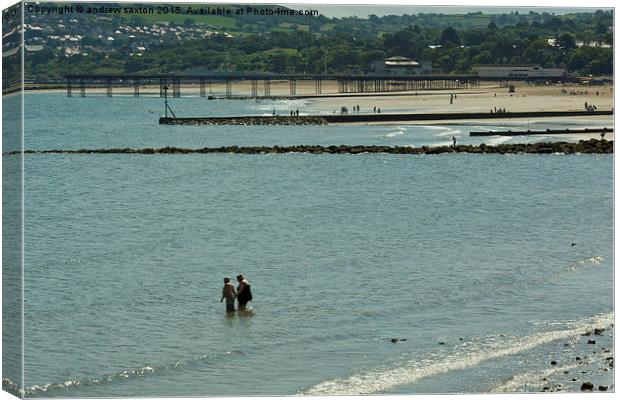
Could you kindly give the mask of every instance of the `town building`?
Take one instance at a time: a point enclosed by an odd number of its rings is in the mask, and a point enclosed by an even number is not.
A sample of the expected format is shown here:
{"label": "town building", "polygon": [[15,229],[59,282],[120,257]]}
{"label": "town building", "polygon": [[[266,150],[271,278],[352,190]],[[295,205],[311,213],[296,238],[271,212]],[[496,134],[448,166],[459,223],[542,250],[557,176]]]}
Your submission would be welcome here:
{"label": "town building", "polygon": [[486,66],[482,67],[473,67],[472,71],[481,77],[490,78],[500,78],[502,79],[509,78],[562,78],[566,76],[566,70],[563,68],[544,68],[540,66]]}

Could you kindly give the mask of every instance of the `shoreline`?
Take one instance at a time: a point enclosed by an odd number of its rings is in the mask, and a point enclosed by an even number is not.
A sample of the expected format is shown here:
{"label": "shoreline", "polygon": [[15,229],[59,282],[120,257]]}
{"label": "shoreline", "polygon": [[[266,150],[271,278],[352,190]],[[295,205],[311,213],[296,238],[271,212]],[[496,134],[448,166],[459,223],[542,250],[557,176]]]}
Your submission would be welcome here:
{"label": "shoreline", "polygon": [[614,323],[608,326],[592,329],[580,334],[572,340],[566,340],[563,346],[566,350],[549,356],[544,364],[538,362],[530,372],[516,374],[490,391],[494,393],[546,393],[551,392],[574,393],[613,392],[615,388],[614,377]]}
{"label": "shoreline", "polygon": [[[391,121],[377,121],[374,115],[399,114],[457,114],[490,114],[499,113],[505,122],[512,118],[510,114],[533,112],[582,112],[592,106],[599,110],[614,110],[613,85],[589,86],[574,84],[559,84],[535,85],[522,82],[514,82],[516,92],[510,93],[508,88],[488,83],[472,89],[446,89],[353,93],[339,93],[335,82],[324,82],[321,93],[316,93],[315,86],[298,81],[296,94],[291,93],[288,82],[278,82],[271,83],[269,92],[265,93],[260,84],[257,91],[246,81],[233,86],[232,93],[227,92],[225,83],[209,84],[202,98],[199,85],[189,85],[181,87],[181,98],[169,96],[168,100],[171,107],[179,116],[184,116],[184,101],[207,102],[222,100],[274,103],[271,111],[283,117],[299,110],[299,116],[311,115],[349,118],[367,115],[371,117],[363,124],[391,124]],[[159,86],[140,86],[138,99],[133,87],[113,88],[112,97],[118,97],[122,102],[134,97],[136,101],[154,102],[164,102],[159,96]],[[85,97],[81,98],[79,87],[73,87],[72,101],[85,101],[107,98],[106,88],[86,88]],[[66,88],[26,90],[26,95],[51,94],[58,96],[66,95]],[[445,123],[439,120],[432,124]],[[226,93],[232,96],[226,99]],[[554,118],[546,114],[545,118]],[[253,93],[260,96],[253,97]]]}

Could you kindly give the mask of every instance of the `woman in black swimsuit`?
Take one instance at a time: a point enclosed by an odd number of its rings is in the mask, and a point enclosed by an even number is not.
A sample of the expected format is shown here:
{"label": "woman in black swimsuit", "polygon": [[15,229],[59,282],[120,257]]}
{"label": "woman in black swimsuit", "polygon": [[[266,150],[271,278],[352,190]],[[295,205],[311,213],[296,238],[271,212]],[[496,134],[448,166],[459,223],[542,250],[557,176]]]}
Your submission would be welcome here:
{"label": "woman in black swimsuit", "polygon": [[236,278],[239,283],[237,290],[237,294],[238,308],[240,311],[244,311],[248,302],[252,300],[252,296],[250,284],[242,274],[239,274]]}

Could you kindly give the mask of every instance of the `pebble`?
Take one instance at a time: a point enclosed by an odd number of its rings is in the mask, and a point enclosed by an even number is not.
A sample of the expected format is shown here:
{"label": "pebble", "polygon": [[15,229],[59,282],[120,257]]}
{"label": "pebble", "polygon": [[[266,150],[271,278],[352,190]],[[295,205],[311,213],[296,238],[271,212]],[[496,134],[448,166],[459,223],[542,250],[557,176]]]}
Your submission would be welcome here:
{"label": "pebble", "polygon": [[584,382],[581,387],[581,390],[584,391],[588,391],[593,390],[594,386],[591,382]]}

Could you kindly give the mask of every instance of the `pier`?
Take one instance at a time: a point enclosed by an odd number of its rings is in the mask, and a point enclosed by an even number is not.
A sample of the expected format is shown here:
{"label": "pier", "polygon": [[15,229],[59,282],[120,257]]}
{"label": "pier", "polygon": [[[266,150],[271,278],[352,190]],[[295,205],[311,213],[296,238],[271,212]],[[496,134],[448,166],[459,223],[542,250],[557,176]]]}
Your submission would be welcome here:
{"label": "pier", "polygon": [[[112,97],[115,88],[133,88],[133,96],[139,97],[143,86],[159,86],[159,97],[164,97],[164,87],[171,87],[171,97],[182,97],[182,87],[197,87],[200,97],[232,98],[239,93],[239,86],[249,87],[249,98],[276,98],[271,92],[272,82],[288,82],[288,96],[295,97],[302,94],[297,87],[302,83],[311,88],[311,93],[305,93],[319,96],[327,93],[325,82],[336,82],[337,94],[360,93],[375,93],[420,90],[450,90],[479,88],[481,80],[497,81],[501,84],[497,79],[481,78],[476,75],[450,75],[446,74],[424,75],[352,75],[330,74],[271,74],[249,73],[214,73],[195,75],[171,74],[91,74],[65,75],[67,97],[77,96],[85,97],[88,89],[96,88],[104,89],[107,96]],[[223,93],[213,93],[212,88],[216,84],[224,87]]]}

